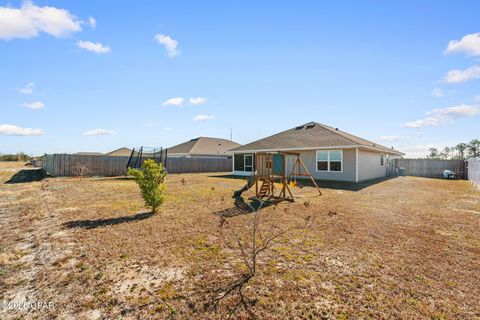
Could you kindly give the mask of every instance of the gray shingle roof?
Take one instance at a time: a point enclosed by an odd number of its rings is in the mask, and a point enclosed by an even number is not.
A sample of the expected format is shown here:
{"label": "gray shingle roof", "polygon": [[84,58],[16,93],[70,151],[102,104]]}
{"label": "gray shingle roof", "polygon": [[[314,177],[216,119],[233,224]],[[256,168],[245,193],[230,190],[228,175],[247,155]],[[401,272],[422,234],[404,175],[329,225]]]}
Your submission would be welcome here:
{"label": "gray shingle roof", "polygon": [[403,154],[393,149],[383,146],[373,142],[353,135],[335,128],[315,122],[310,122],[305,124],[241,146],[230,150],[231,152],[248,151],[258,151],[289,150],[315,148],[331,147],[350,146],[359,147],[363,146],[381,150],[389,153],[398,154]]}
{"label": "gray shingle roof", "polygon": [[106,153],[106,155],[115,156],[130,156],[132,152],[132,150],[126,147],[122,147],[122,148],[117,149],[110,152]]}
{"label": "gray shingle roof", "polygon": [[226,155],[226,151],[236,147],[240,146],[240,144],[229,140],[217,138],[205,137],[201,137],[176,145],[172,147],[168,148],[168,154],[171,155],[178,154],[201,155]]}

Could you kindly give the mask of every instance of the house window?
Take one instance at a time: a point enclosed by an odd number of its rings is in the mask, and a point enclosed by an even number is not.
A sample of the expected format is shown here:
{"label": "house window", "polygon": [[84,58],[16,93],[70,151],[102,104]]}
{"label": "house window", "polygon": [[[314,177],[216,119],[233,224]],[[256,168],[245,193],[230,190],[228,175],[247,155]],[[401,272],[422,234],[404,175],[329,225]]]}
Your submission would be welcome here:
{"label": "house window", "polygon": [[316,152],[317,171],[332,172],[342,172],[343,168],[343,150],[332,150],[326,151],[320,150]]}
{"label": "house window", "polygon": [[329,153],[328,151],[317,151],[317,171],[329,171],[328,167],[328,163]]}
{"label": "house window", "polygon": [[384,166],[384,154],[382,154],[384,153],[380,154],[380,166]]}
{"label": "house window", "polygon": [[234,171],[252,172],[254,168],[253,158],[253,154],[235,154],[234,157]]}
{"label": "house window", "polygon": [[251,154],[246,154],[244,158],[244,171],[248,172],[252,172],[253,170],[253,155]]}
{"label": "house window", "polygon": [[332,171],[342,172],[342,151],[329,151],[329,155],[330,157],[329,162],[330,166],[329,170]]}
{"label": "house window", "polygon": [[244,171],[244,154],[235,154],[234,157],[234,171]]}

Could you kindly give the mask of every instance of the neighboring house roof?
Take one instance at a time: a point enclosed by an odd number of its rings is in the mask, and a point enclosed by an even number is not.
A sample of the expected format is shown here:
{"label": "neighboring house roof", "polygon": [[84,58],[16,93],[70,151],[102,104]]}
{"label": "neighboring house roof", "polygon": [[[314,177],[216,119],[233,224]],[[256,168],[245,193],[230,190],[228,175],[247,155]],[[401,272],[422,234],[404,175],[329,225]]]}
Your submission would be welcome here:
{"label": "neighboring house roof", "polygon": [[78,152],[74,154],[81,155],[104,155],[100,152]]}
{"label": "neighboring house roof", "polygon": [[236,147],[240,146],[240,144],[229,140],[217,138],[207,137],[198,137],[189,141],[176,145],[172,147],[168,148],[168,155],[227,155],[226,151]]}
{"label": "neighboring house roof", "polygon": [[130,156],[132,152],[132,150],[128,148],[124,147],[117,149],[110,152],[106,153],[106,155],[113,156]]}
{"label": "neighboring house roof", "polygon": [[391,148],[386,147],[370,141],[329,126],[314,122],[310,122],[305,124],[241,146],[230,150],[231,152],[254,151],[274,151],[303,150],[334,147],[363,147],[377,151],[381,151],[388,153],[401,155],[402,153]]}

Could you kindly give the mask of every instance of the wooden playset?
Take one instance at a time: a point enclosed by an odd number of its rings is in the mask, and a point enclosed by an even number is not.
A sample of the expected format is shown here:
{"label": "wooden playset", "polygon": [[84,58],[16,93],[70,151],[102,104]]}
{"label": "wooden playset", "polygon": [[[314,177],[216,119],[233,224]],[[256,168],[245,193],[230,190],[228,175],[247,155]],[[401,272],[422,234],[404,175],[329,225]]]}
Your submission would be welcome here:
{"label": "wooden playset", "polygon": [[[242,189],[235,191],[234,198],[240,197],[243,192],[255,186],[255,198],[262,201],[276,202],[287,201],[293,202],[295,200],[290,188],[297,186],[297,178],[309,178],[318,191],[320,196],[322,194],[318,186],[303,162],[300,157],[300,153],[286,152],[264,152],[260,153],[256,153],[253,172],[247,183]],[[276,190],[275,183],[281,184],[279,190]]]}

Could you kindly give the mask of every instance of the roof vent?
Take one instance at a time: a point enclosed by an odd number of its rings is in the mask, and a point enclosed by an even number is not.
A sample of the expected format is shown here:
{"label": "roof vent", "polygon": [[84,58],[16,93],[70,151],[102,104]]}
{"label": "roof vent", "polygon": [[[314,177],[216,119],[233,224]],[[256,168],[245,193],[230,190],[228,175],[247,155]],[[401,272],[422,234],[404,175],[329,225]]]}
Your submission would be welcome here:
{"label": "roof vent", "polygon": [[198,141],[200,139],[198,138],[194,138],[194,139],[189,140],[191,141]]}
{"label": "roof vent", "polygon": [[310,124],[306,126],[306,129],[310,129],[316,126],[314,125],[316,124]]}
{"label": "roof vent", "polygon": [[340,129],[336,128],[334,129],[337,131]]}
{"label": "roof vent", "polygon": [[299,126],[294,129],[296,130],[300,130],[304,128],[303,124],[302,126]]}

